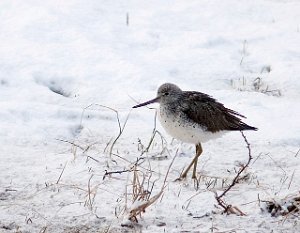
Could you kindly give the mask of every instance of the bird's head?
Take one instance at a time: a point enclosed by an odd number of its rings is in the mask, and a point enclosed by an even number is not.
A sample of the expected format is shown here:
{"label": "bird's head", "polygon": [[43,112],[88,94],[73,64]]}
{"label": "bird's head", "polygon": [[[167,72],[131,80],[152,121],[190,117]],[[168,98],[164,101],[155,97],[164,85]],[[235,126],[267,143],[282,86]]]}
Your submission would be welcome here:
{"label": "bird's head", "polygon": [[145,106],[152,103],[160,103],[165,104],[175,102],[177,101],[179,96],[182,91],[179,87],[174,84],[170,83],[165,83],[160,86],[157,92],[157,94],[156,98],[153,99],[137,105],[133,106],[133,108],[137,108],[140,107]]}

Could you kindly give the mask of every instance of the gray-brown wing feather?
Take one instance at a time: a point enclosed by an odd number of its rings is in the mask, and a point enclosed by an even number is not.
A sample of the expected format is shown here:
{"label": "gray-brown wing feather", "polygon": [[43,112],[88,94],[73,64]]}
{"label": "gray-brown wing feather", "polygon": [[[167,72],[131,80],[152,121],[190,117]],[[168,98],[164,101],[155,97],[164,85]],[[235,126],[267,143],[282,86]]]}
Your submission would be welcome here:
{"label": "gray-brown wing feather", "polygon": [[241,120],[240,117],[245,117],[237,112],[227,108],[221,103],[218,102],[213,98],[203,93],[197,92],[191,92],[187,91],[183,93],[183,97],[179,103],[179,108],[185,113],[187,118],[205,127],[208,131],[215,132],[226,130],[257,130],[256,128],[248,125]]}

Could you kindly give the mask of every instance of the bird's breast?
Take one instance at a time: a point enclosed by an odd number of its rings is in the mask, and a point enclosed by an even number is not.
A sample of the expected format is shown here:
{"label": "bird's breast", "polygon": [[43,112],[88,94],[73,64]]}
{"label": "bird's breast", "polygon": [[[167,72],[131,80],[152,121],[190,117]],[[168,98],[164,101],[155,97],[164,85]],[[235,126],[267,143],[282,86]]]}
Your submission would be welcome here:
{"label": "bird's breast", "polygon": [[177,139],[187,143],[191,143],[195,144],[202,143],[214,138],[220,137],[223,133],[218,132],[214,133],[207,131],[206,128],[195,122],[190,119],[188,119],[184,112],[174,109],[169,109],[165,107],[160,106],[158,114],[159,119],[163,127],[166,131],[169,134],[173,137]]}

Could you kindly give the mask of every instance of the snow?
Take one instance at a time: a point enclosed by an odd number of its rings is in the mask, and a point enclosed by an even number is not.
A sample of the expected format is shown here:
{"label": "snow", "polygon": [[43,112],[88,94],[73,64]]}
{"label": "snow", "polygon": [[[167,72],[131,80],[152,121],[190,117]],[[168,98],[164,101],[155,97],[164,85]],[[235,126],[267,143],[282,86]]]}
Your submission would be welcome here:
{"label": "snow", "polygon": [[[43,1],[1,0],[0,5],[0,199],[0,232],[188,232],[300,232],[299,216],[285,216],[271,217],[270,213],[262,211],[264,203],[259,200],[282,200],[292,194],[299,194],[300,156],[300,65],[300,2],[289,0],[169,1],[97,1],[93,0]],[[173,82],[184,90],[197,90],[213,96],[230,108],[247,116],[246,122],[258,128],[258,132],[245,132],[252,149],[253,160],[247,170],[250,178],[235,186],[225,197],[226,202],[235,205],[248,216],[222,215],[215,199],[215,192],[222,192],[222,181],[229,182],[234,176],[239,164],[247,161],[248,151],[240,133],[230,133],[221,138],[203,144],[203,154],[198,161],[199,187],[195,187],[190,175],[185,182],[173,182],[190,162],[194,154],[194,145],[182,143],[171,138],[157,122],[156,128],[161,134],[156,135],[148,153],[142,154],[141,147],[146,148],[149,143],[154,126],[154,110],[145,108],[130,109],[138,102],[154,98],[158,87],[165,82]],[[169,167],[175,155],[162,196],[142,214],[134,228],[121,227],[121,223],[126,221],[128,208],[132,206],[133,172],[115,173],[104,177],[105,172],[131,170],[137,162],[139,178],[145,188],[154,196],[160,192]],[[121,126],[125,129],[112,148],[112,143],[119,133],[116,113],[109,107],[117,111]]]}

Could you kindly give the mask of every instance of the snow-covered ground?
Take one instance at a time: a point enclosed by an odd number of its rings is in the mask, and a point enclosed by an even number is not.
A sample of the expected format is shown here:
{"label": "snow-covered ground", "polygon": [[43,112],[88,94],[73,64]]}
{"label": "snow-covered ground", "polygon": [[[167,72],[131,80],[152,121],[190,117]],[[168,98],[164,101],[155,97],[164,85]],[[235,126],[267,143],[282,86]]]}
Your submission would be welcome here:
{"label": "snow-covered ground", "polygon": [[[0,0],[0,217],[0,232],[227,232],[300,232],[299,215],[271,217],[270,213],[263,211],[266,200],[279,202],[300,194],[300,181],[300,1],[261,0],[249,1],[244,0],[138,1],[129,0],[123,1],[68,1]],[[131,110],[136,103],[155,97],[157,87],[165,82],[173,82],[185,90],[196,90],[212,95],[227,106],[247,116],[247,123],[260,129],[256,132],[246,132],[252,151],[253,159],[247,172],[249,179],[237,184],[225,197],[226,202],[237,206],[247,216],[223,215],[215,199],[215,192],[222,192],[222,182],[230,182],[240,164],[247,162],[248,152],[244,141],[239,133],[230,133],[221,138],[203,144],[204,152],[198,164],[199,184],[197,189],[190,176],[183,182],[173,182],[190,162],[194,154],[194,145],[183,144],[167,135],[158,122],[157,129],[162,135],[157,134],[147,153],[142,154],[142,149],[148,145],[154,128],[154,110],[145,108]],[[151,198],[160,192],[168,169],[175,155],[177,155],[168,175],[163,193],[157,201],[145,210],[133,229],[120,226],[125,222],[129,210],[138,204],[132,202],[134,172],[126,172],[103,177],[106,172],[130,170],[137,161],[138,176],[145,190],[151,191]],[[119,133],[117,115],[124,130],[119,138],[113,143]]]}

